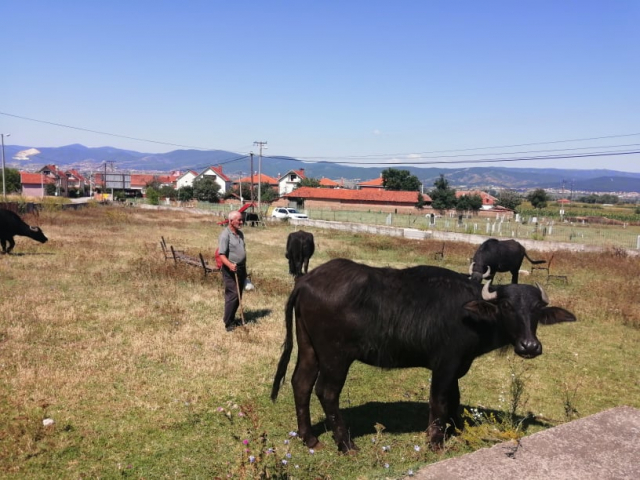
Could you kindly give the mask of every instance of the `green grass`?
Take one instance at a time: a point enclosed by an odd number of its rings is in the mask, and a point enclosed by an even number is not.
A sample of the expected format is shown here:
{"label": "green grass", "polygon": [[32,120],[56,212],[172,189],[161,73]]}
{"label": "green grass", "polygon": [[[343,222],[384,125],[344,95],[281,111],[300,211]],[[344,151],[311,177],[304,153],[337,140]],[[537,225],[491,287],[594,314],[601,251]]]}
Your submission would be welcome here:
{"label": "green grass", "polygon": [[[40,225],[51,241],[43,245],[17,236],[15,255],[0,258],[0,478],[21,478],[238,478],[397,478],[430,463],[620,405],[640,406],[640,388],[635,367],[639,361],[640,319],[640,266],[637,258],[608,254],[555,253],[554,267],[570,276],[569,285],[552,283],[546,288],[553,303],[575,312],[579,322],[538,329],[545,353],[531,362],[495,352],[478,359],[461,382],[462,401],[474,426],[448,441],[443,454],[430,451],[426,436],[430,372],[419,369],[384,371],[360,364],[353,365],[340,402],[360,452],[356,455],[340,455],[325,427],[319,401],[312,399],[312,421],[326,447],[312,453],[289,433],[297,430],[290,380],[296,352],[275,405],[268,398],[284,335],[283,307],[293,283],[287,274],[284,246],[292,227],[281,221],[265,228],[245,228],[252,278],[258,289],[246,294],[244,307],[250,326],[227,334],[222,325],[223,297],[220,279],[215,274],[205,277],[200,269],[163,260],[159,244],[161,235],[173,246],[212,261],[218,235],[217,216],[96,206],[75,212],[50,211],[28,222]],[[433,261],[433,253],[441,248],[441,241],[416,241],[313,229],[317,246],[311,268],[339,255],[374,265],[401,267],[423,263],[438,264],[464,273],[475,246],[448,242],[444,260]],[[514,408],[514,378],[520,394]],[[42,425],[46,417],[54,420],[52,427]],[[510,278],[500,273],[497,279],[505,284]],[[542,279],[525,276],[524,283]]]}

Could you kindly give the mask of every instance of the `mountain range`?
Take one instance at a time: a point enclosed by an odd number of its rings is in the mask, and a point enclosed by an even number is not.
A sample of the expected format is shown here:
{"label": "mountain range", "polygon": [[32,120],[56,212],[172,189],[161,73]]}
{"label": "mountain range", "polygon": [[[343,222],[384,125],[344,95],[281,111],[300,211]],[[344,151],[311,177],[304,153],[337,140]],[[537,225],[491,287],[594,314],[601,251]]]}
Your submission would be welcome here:
{"label": "mountain range", "polygon": [[[164,173],[175,170],[192,170],[199,172],[210,166],[222,165],[224,172],[232,178],[249,175],[251,168],[250,156],[223,150],[177,150],[166,153],[145,153],[108,147],[91,148],[78,144],[59,147],[37,147],[5,145],[5,160],[7,167],[14,168],[24,171],[35,171],[48,164],[53,164],[62,169],[74,169],[86,173],[102,170],[106,161],[110,169],[134,173]],[[431,188],[435,180],[443,173],[451,185],[458,189],[483,188],[510,188],[520,190],[538,188],[588,192],[640,192],[640,173],[634,173],[602,169],[582,170],[570,169],[487,167],[457,168],[422,168],[398,164],[391,168],[407,170],[421,180],[427,190]],[[257,172],[259,168],[262,173],[277,178],[291,170],[305,169],[305,176],[319,179],[324,177],[350,184],[377,178],[385,168],[348,166],[326,162],[308,163],[295,158],[264,156],[261,160],[254,154],[253,169]]]}

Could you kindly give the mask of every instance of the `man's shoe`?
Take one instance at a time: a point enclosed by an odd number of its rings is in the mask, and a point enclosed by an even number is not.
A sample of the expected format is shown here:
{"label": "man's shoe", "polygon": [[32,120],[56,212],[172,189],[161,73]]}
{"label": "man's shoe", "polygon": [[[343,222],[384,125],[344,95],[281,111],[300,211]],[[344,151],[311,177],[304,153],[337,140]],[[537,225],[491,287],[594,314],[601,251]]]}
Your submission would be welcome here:
{"label": "man's shoe", "polygon": [[236,327],[236,325],[232,325],[234,324],[227,326],[225,328],[227,332],[229,332],[233,331]]}

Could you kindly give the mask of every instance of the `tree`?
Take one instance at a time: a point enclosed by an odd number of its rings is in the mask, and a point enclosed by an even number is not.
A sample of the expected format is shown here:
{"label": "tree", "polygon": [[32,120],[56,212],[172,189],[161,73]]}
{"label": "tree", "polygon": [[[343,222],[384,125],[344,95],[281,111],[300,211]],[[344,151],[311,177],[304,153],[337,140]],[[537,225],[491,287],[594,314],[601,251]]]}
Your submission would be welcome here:
{"label": "tree", "polygon": [[159,190],[159,193],[162,198],[166,198],[175,199],[177,196],[177,190],[170,186],[164,185],[166,186],[162,186]]}
{"label": "tree", "polygon": [[[261,202],[269,203],[274,201],[278,199],[279,195],[277,191],[272,186],[267,183],[261,183],[260,188]],[[257,196],[256,199],[257,201]]]}
{"label": "tree", "polygon": [[441,174],[439,178],[435,180],[434,184],[435,188],[428,193],[432,200],[432,207],[435,209],[440,211],[450,209],[456,207],[457,202],[455,189],[449,187],[449,182],[445,179],[444,174]]}
{"label": "tree", "polygon": [[177,190],[178,196],[178,200],[183,201],[188,201],[192,200],[194,196],[193,187],[191,186],[184,186]]}
{"label": "tree", "polygon": [[475,195],[464,195],[457,199],[456,210],[461,211],[468,211],[470,210],[476,212],[482,207],[483,203],[481,195],[473,194]]}
{"label": "tree", "polygon": [[157,190],[153,187],[148,187],[145,191],[146,197],[149,204],[154,205],[159,205],[159,197],[160,199],[159,191]]}
{"label": "tree", "polygon": [[193,190],[194,198],[200,201],[204,201],[212,203],[219,203],[219,195],[220,185],[216,183],[214,179],[208,176],[203,176],[193,181]]}
{"label": "tree", "polygon": [[383,181],[383,185],[386,190],[403,191],[420,191],[422,185],[417,176],[411,174],[408,170],[400,170],[392,168],[387,169],[383,170],[382,175]]}
{"label": "tree", "polygon": [[550,198],[544,189],[537,189],[527,195],[527,200],[531,203],[534,208],[539,209],[545,208],[549,202]]}
{"label": "tree", "polygon": [[309,177],[307,178],[303,178],[299,183],[296,188],[305,187],[319,188],[320,186],[320,181],[315,178]]}
{"label": "tree", "polygon": [[505,189],[500,192],[497,197],[498,203],[501,206],[509,209],[514,210],[522,203],[522,199],[520,195],[517,191],[509,189]]}
{"label": "tree", "polygon": [[415,206],[417,209],[421,210],[423,209],[426,202],[423,195],[420,193],[418,193],[418,201]]}
{"label": "tree", "polygon": [[5,177],[5,187],[6,193],[13,193],[15,192],[20,193],[22,187],[21,182],[21,178],[19,170],[10,168],[6,168],[4,173]]}

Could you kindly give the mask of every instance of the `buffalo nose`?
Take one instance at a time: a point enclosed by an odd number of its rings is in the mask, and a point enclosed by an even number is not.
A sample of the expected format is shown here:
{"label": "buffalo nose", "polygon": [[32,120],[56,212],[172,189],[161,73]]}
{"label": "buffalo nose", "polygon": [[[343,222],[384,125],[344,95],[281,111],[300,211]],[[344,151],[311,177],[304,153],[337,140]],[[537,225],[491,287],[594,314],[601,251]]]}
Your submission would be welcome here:
{"label": "buffalo nose", "polygon": [[542,346],[539,341],[535,340],[524,339],[519,341],[516,346],[515,350],[516,354],[525,358],[533,358],[540,355],[542,352]]}

